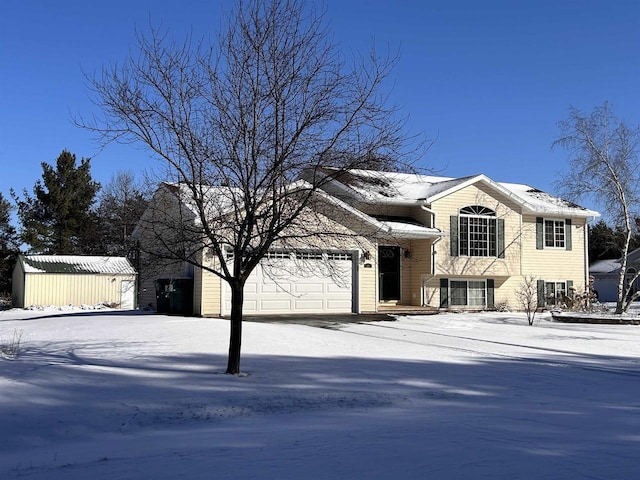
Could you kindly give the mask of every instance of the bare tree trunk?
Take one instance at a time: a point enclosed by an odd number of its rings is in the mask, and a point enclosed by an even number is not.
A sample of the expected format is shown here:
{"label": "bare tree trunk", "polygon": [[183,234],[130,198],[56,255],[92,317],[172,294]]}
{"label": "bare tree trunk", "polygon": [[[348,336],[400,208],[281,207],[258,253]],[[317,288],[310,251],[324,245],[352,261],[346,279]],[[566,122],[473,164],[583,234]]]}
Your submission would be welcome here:
{"label": "bare tree trunk", "polygon": [[626,310],[625,305],[628,292],[624,285],[626,277],[627,263],[629,247],[631,235],[631,230],[627,228],[627,234],[620,268],[620,272],[618,280],[618,292],[617,297],[615,314],[623,314]]}
{"label": "bare tree trunk", "polygon": [[227,369],[225,373],[235,375],[240,374],[241,341],[242,335],[243,304],[244,294],[244,285],[236,281],[230,282],[231,292],[231,307],[230,330],[229,351]]}

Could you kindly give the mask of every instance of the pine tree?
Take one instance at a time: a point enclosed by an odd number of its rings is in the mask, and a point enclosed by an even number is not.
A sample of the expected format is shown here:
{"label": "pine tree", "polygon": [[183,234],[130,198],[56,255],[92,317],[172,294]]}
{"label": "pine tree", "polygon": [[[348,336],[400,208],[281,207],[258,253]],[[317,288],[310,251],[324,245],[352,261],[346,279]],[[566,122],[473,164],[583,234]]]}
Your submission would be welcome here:
{"label": "pine tree", "polygon": [[18,236],[15,228],[11,223],[10,214],[12,207],[8,200],[4,198],[3,194],[0,191],[0,294],[10,292],[11,288],[11,276],[18,250]]}
{"label": "pine tree", "polygon": [[589,228],[589,261],[593,262],[604,259],[616,259],[620,257],[622,252],[622,247],[621,240],[615,230],[608,226],[604,220],[600,220]]}
{"label": "pine tree", "polygon": [[92,179],[90,171],[90,160],[82,158],[79,166],[76,166],[76,156],[65,149],[57,159],[55,168],[45,162],[41,164],[43,169],[42,180],[37,180],[31,197],[25,189],[21,200],[12,190],[12,194],[18,206],[18,215],[21,223],[20,240],[29,245],[32,252],[50,254],[79,254],[96,253],[98,242],[98,219],[92,208],[100,185]]}

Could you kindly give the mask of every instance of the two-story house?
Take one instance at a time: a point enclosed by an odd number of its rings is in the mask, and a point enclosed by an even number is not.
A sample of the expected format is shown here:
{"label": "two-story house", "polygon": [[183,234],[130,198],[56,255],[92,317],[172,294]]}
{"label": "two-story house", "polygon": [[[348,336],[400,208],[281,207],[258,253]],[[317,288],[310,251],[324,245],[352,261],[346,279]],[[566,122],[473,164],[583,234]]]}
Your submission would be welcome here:
{"label": "two-story house", "polygon": [[[555,304],[562,296],[584,291],[588,281],[588,222],[600,214],[525,185],[496,182],[484,175],[456,178],[367,171],[350,171],[336,176],[329,169],[325,173],[331,180],[323,184],[324,216],[353,232],[352,242],[345,243],[345,236],[334,244],[299,246],[293,249],[274,249],[251,276],[245,289],[245,314],[374,312],[387,305],[428,306],[446,309],[491,309],[503,303],[518,309],[516,295],[525,277],[536,278],[540,306]],[[193,280],[193,312],[199,315],[228,315],[230,308],[228,287],[219,278],[200,269],[162,272],[143,279],[141,305],[155,305],[154,279],[187,277]],[[178,202],[189,201],[176,194]]]}

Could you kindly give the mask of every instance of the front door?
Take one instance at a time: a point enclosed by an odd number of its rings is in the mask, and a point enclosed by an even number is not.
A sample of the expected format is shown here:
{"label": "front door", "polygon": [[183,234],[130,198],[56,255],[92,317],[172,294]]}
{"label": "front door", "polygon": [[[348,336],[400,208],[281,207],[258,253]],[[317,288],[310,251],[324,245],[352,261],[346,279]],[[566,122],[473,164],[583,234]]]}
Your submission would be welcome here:
{"label": "front door", "polygon": [[400,301],[400,248],[396,246],[380,246],[378,250],[379,266],[379,295],[380,301]]}

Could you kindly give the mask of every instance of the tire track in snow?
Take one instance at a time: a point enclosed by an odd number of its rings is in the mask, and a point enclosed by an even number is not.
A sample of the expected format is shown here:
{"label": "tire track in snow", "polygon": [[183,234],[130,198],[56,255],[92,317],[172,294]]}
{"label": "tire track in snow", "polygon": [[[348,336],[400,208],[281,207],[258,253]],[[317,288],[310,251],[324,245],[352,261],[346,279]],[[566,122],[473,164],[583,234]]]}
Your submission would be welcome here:
{"label": "tire track in snow", "polygon": [[[568,367],[600,372],[617,374],[636,377],[640,377],[640,371],[630,369],[640,367],[640,362],[629,360],[622,360],[630,364],[629,368],[621,367],[590,365],[576,362],[559,360],[548,361],[535,358],[525,358],[513,354],[454,346],[430,342],[426,343],[405,338],[396,338],[383,335],[377,335],[349,330],[339,329],[343,333],[347,333],[355,335],[428,347],[473,354],[479,356],[501,358],[507,358],[513,361],[558,367]],[[490,344],[531,350],[535,352],[579,356],[586,356],[605,361],[620,361],[621,359],[612,357],[589,354],[573,351],[523,345],[491,340],[478,339],[456,335],[423,331],[405,327],[398,327],[373,323],[361,323],[365,325],[397,332],[403,332],[425,336],[431,336],[461,340],[483,344]]]}

